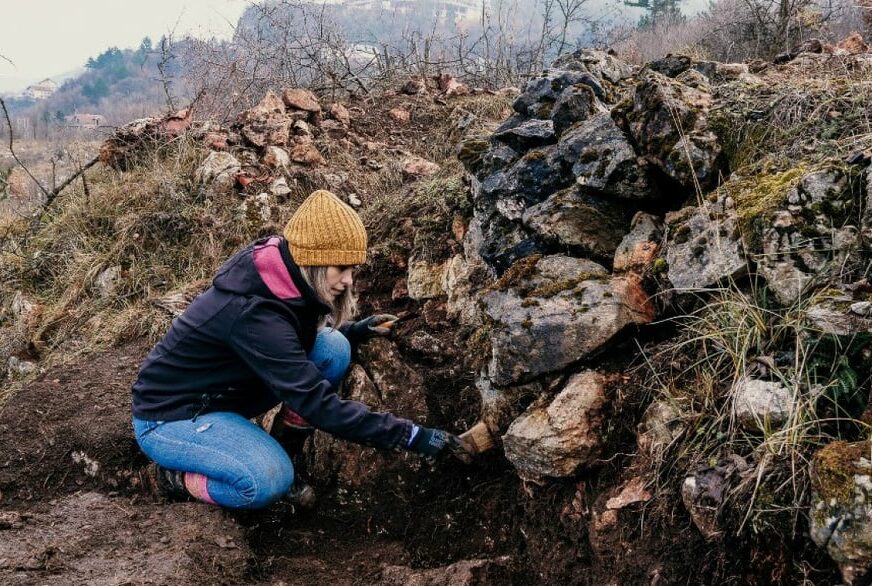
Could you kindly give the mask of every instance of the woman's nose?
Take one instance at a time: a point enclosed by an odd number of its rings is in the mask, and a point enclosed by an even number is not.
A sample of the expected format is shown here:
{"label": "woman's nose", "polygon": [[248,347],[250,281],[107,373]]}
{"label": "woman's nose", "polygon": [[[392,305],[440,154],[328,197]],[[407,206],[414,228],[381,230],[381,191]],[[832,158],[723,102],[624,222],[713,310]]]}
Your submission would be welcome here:
{"label": "woman's nose", "polygon": [[340,280],[349,287],[353,284],[353,273],[351,269],[347,269],[349,270],[345,271]]}

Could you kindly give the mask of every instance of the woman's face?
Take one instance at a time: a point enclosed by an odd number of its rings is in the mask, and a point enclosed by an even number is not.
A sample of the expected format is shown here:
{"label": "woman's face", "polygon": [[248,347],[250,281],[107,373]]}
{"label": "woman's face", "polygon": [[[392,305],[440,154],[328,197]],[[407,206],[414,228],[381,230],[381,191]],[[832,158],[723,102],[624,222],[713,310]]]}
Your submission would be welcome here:
{"label": "woman's face", "polygon": [[326,279],[330,293],[334,299],[343,293],[347,289],[351,289],[353,282],[353,269],[356,268],[350,264],[345,266],[327,266]]}

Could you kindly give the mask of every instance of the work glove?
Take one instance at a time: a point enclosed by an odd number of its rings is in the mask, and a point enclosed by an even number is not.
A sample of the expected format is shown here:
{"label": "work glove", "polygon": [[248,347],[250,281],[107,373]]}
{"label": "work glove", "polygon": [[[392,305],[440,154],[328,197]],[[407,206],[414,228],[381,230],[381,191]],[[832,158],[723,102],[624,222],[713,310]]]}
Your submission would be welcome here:
{"label": "work glove", "polygon": [[467,464],[472,461],[472,453],[463,440],[457,436],[446,431],[418,426],[414,435],[409,445],[409,449],[428,459],[435,459],[439,456],[450,455]]}
{"label": "work glove", "polygon": [[390,314],[378,314],[352,323],[346,332],[348,339],[357,343],[362,343],[375,336],[387,336],[391,331],[391,327],[398,317]]}

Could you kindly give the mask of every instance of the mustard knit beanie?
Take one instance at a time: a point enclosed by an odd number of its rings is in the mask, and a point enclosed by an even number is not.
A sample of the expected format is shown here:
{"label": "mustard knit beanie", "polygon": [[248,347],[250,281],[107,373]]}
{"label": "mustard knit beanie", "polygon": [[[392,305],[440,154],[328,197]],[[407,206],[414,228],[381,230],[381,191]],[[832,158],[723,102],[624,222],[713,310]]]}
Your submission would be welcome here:
{"label": "mustard knit beanie", "polygon": [[366,258],[367,237],[364,225],[356,212],[331,192],[324,190],[317,190],[310,195],[295,212],[284,229],[284,234],[295,262],[300,266],[361,265]]}

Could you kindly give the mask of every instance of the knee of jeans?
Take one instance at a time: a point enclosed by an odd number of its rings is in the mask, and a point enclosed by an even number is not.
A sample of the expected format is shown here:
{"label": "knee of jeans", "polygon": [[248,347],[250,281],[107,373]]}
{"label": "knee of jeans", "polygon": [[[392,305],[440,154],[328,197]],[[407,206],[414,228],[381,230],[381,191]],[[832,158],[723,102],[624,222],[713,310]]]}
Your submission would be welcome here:
{"label": "knee of jeans", "polygon": [[283,461],[270,462],[265,465],[256,468],[252,468],[246,478],[239,487],[239,494],[246,501],[245,508],[263,508],[281,499],[290,489],[293,484],[294,478],[293,465],[288,457]]}
{"label": "knee of jeans", "polygon": [[318,333],[319,343],[324,344],[326,348],[327,360],[323,367],[323,375],[335,385],[341,381],[347,371],[351,361],[351,345],[347,338],[337,330],[333,329],[325,329]]}

